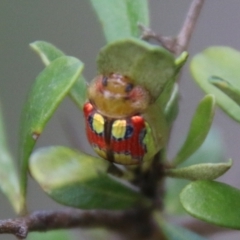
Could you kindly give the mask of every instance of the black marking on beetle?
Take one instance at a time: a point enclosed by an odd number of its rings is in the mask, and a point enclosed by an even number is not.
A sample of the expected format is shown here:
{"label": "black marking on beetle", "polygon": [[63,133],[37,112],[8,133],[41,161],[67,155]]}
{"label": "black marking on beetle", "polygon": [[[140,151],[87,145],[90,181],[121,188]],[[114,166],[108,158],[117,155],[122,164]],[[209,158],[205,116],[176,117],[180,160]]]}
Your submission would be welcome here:
{"label": "black marking on beetle", "polygon": [[105,118],[104,125],[104,138],[106,145],[107,149],[106,150],[107,160],[113,162],[114,162],[114,153],[111,148],[110,146],[111,142],[112,131],[112,127],[114,120],[114,119],[109,118]]}
{"label": "black marking on beetle", "polygon": [[129,124],[126,125],[126,130],[125,134],[124,139],[128,139],[128,138],[132,137],[134,130],[133,126]]}
{"label": "black marking on beetle", "polygon": [[105,88],[108,84],[108,77],[104,76],[103,76],[102,80],[102,84]]}
{"label": "black marking on beetle", "polygon": [[127,93],[131,91],[133,89],[134,85],[132,83],[128,83],[125,89],[125,93],[126,91]]}

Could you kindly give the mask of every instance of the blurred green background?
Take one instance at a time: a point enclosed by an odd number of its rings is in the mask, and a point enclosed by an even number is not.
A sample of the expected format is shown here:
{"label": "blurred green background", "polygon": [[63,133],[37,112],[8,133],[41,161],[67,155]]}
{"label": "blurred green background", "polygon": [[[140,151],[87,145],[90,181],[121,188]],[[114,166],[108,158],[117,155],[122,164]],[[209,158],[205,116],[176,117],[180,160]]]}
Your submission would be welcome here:
{"label": "blurred green background", "polygon": [[[15,157],[17,157],[17,149],[20,112],[29,89],[34,80],[43,67],[39,59],[29,48],[28,44],[36,40],[42,40],[51,42],[69,55],[75,56],[85,63],[84,74],[89,81],[96,75],[95,57],[105,42],[100,26],[88,0],[72,0],[68,1],[58,0],[0,0],[0,97],[5,119],[7,133],[10,147]],[[189,48],[190,58],[198,52],[211,45],[227,45],[240,50],[240,33],[239,29],[240,17],[240,4],[239,0],[224,1],[212,0],[206,2],[202,11]],[[82,114],[69,99],[66,99],[60,107],[40,138],[36,147],[52,145],[65,145],[81,149],[90,153],[91,149],[85,139],[84,127]],[[170,147],[170,157],[173,157],[184,139],[191,119],[198,102],[203,96],[202,92],[191,79],[187,64],[183,72],[180,84],[181,102],[179,116],[173,130]],[[191,1],[187,0],[178,1],[174,0],[149,0],[151,19],[151,28],[158,33],[165,35],[176,35],[182,24]],[[234,166],[221,180],[240,188],[240,151],[239,147],[240,131],[240,126],[218,110],[215,117],[214,126],[219,129],[223,137],[226,148],[226,158],[231,157],[234,161]],[[39,209],[56,209],[61,207],[43,194],[37,184],[30,182],[28,195],[30,210]],[[13,217],[14,213],[4,196],[0,192],[0,219]],[[226,234],[214,235],[211,239],[238,239],[238,231],[233,231]],[[12,236],[0,235],[0,240],[16,239]]]}

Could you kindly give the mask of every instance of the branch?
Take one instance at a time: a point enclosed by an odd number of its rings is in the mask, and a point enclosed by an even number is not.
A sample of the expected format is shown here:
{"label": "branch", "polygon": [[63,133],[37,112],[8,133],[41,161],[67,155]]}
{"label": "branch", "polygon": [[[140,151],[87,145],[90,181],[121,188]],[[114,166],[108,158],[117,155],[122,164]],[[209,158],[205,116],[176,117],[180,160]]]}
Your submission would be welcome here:
{"label": "branch", "polygon": [[142,37],[140,38],[144,39],[148,40],[148,39],[152,38],[156,40],[162,44],[162,46],[169,50],[171,52],[177,55],[181,54],[182,52],[186,50],[188,46],[195,26],[199,15],[205,0],[193,0],[193,1],[190,7],[185,20],[181,29],[177,37],[164,36],[157,34],[153,31],[151,29],[147,28],[140,24],[139,25],[139,26],[142,31]]}
{"label": "branch", "polygon": [[[156,228],[156,227],[150,219],[150,210],[138,210],[118,211],[96,210],[63,209],[65,210],[53,211],[37,211],[27,216],[15,219],[1,220],[0,223],[0,234],[6,233],[13,234],[20,239],[23,239],[27,237],[28,232],[35,231],[44,231],[56,229],[61,229],[81,227],[81,228],[104,227],[126,235],[126,239],[164,239],[159,237],[161,233]],[[157,238],[151,238],[152,234],[156,235],[157,232]]]}
{"label": "branch", "polygon": [[152,29],[148,28],[143,25],[139,23],[138,25],[142,32],[141,38],[145,40],[154,39],[158,41],[162,46],[168,50],[173,53],[175,53],[175,50],[176,38],[175,38],[168,36],[163,36],[154,32]]}
{"label": "branch", "polygon": [[0,233],[10,233],[15,235],[20,238],[26,238],[28,232],[35,231],[43,231],[55,229],[65,228],[86,227],[107,226],[111,228],[119,228],[118,224],[121,224],[122,218],[124,218],[124,213],[104,211],[97,210],[87,211],[80,210],[74,209],[65,209],[67,210],[53,211],[37,211],[25,217],[18,218],[14,219],[2,220],[0,222]]}
{"label": "branch", "polygon": [[187,49],[195,26],[201,10],[203,6],[205,0],[194,0],[191,5],[188,12],[185,20],[183,24],[182,28],[179,33],[177,37],[175,53],[178,54],[179,54]]}

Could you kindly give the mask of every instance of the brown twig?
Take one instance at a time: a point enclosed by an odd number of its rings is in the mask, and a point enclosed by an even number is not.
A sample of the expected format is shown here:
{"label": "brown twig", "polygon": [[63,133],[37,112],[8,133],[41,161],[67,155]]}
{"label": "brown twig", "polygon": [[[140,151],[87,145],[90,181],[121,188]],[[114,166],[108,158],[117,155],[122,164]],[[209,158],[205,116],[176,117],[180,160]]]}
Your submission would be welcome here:
{"label": "brown twig", "polygon": [[113,228],[119,227],[124,217],[124,213],[113,212],[105,211],[95,211],[97,210],[87,211],[67,209],[66,210],[56,211],[40,211],[34,212],[30,215],[21,218],[4,220],[0,221],[0,233],[10,233],[15,235],[20,238],[26,238],[28,232],[35,231],[43,231],[62,228],[88,227],[92,227],[103,226]]}
{"label": "brown twig", "polygon": [[37,231],[44,231],[56,229],[73,228],[79,227],[83,228],[98,227],[104,227],[125,235],[124,239],[165,239],[158,237],[163,237],[161,232],[159,232],[150,217],[150,210],[138,210],[118,211],[96,210],[89,210],[67,209],[66,210],[54,211],[37,211],[25,217],[4,220],[0,221],[0,233],[6,233],[13,234],[20,239],[23,239],[27,237],[28,232]]}
{"label": "brown twig", "polygon": [[176,46],[175,52],[177,55],[186,50],[189,44],[192,34],[198,18],[201,10],[203,6],[205,0],[194,0],[191,5],[188,12],[187,16],[179,33],[177,37]]}
{"label": "brown twig", "polygon": [[186,50],[188,46],[195,26],[199,15],[205,0],[194,0],[191,5],[187,14],[186,18],[180,31],[177,37],[164,36],[157,34],[152,30],[143,26],[143,25],[139,24],[140,29],[141,27],[142,33],[142,38],[147,40],[151,38],[155,39],[162,44],[162,46],[169,50],[171,52],[177,55],[181,54],[182,52]]}
{"label": "brown twig", "polygon": [[141,38],[145,40],[154,39],[158,41],[163,47],[167,49],[171,52],[175,54],[175,52],[176,38],[174,38],[170,36],[163,36],[154,32],[152,29],[148,28],[143,25],[139,23],[138,25],[142,32],[142,34]]}

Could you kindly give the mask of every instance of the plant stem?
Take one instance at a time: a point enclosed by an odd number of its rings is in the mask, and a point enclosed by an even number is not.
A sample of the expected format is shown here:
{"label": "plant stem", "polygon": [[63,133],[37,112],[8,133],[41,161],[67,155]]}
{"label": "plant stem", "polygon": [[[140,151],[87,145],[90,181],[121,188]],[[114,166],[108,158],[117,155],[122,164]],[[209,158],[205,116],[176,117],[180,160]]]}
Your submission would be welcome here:
{"label": "plant stem", "polygon": [[192,4],[191,4],[185,20],[181,29],[177,37],[164,36],[157,34],[152,30],[143,26],[143,25],[139,24],[140,29],[141,27],[142,33],[142,38],[147,40],[151,38],[153,38],[162,44],[163,48],[164,47],[176,55],[180,55],[182,52],[186,50],[188,46],[194,29],[198,18],[202,8],[205,0],[193,0]]}
{"label": "plant stem", "polygon": [[56,229],[73,228],[79,227],[83,228],[102,227],[107,228],[125,235],[123,239],[150,239],[154,240],[161,239],[165,240],[159,236],[163,237],[162,233],[158,231],[158,229],[150,218],[151,214],[151,210],[147,209],[136,209],[125,211],[90,210],[64,209],[65,210],[53,211],[37,211],[24,217],[13,219],[9,219],[0,221],[0,233],[8,233],[13,234],[20,239],[23,239],[27,237],[28,232],[37,231],[44,231]]}
{"label": "plant stem", "polygon": [[181,29],[177,37],[175,49],[175,53],[178,55],[180,54],[187,49],[188,46],[194,29],[201,10],[203,6],[205,0],[194,0],[190,6],[190,7],[185,20]]}

